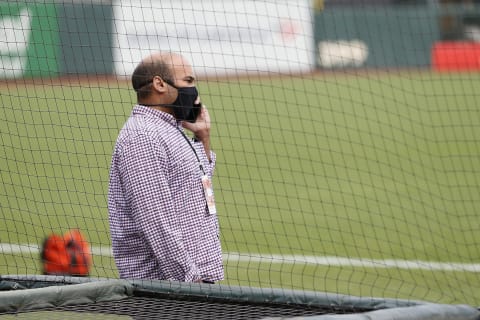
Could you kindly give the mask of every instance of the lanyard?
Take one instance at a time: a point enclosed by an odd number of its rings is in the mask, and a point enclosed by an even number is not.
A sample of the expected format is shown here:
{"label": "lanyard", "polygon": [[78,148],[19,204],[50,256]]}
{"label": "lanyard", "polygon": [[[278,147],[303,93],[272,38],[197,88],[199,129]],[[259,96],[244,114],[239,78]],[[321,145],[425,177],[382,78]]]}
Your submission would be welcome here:
{"label": "lanyard", "polygon": [[177,126],[176,127],[177,129],[182,135],[187,142],[190,147],[194,153],[197,159],[199,166],[200,169],[203,175],[205,175],[205,172],[203,166],[199,157],[197,153],[190,140],[184,132]]}
{"label": "lanyard", "polygon": [[200,170],[203,174],[201,178],[202,182],[202,187],[204,192],[207,208],[207,212],[212,215],[217,213],[216,209],[213,191],[211,180],[206,174],[203,168],[203,166],[197,153],[190,140],[184,132],[177,126],[177,128],[185,139],[193,151],[198,161]]}

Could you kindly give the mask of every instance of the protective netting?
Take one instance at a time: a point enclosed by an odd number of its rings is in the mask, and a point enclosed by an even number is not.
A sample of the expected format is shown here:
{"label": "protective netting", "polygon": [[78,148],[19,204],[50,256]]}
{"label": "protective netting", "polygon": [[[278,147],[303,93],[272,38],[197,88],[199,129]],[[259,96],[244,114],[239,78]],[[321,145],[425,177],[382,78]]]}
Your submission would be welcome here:
{"label": "protective netting", "polygon": [[174,300],[154,298],[140,298],[134,297],[123,300],[114,302],[95,303],[87,305],[55,308],[49,310],[82,312],[102,314],[109,314],[129,316],[133,319],[154,319],[160,316],[164,319],[258,319],[269,317],[283,317],[306,316],[319,315],[331,312],[335,310],[326,310],[306,308],[298,308],[280,307],[233,304],[227,302],[221,303],[194,301]]}
{"label": "protective netting", "polygon": [[161,281],[131,281],[49,276],[3,276],[0,280],[0,317],[16,316],[14,318],[39,319],[190,319],[315,319],[321,320],[334,319],[374,319],[378,320],[395,319],[433,320],[438,319],[474,320],[480,318],[480,311],[465,305],[441,305],[417,301],[365,298],[316,292],[265,289],[199,284],[190,284]]}
{"label": "protective netting", "polygon": [[[218,158],[213,179],[225,273],[221,286],[283,289],[389,299],[428,301],[443,304],[480,305],[480,241],[478,236],[480,204],[480,93],[480,10],[478,1],[414,0],[311,1],[307,0],[167,0],[157,1],[123,0],[19,1],[0,1],[0,274],[42,274],[41,246],[46,236],[79,229],[88,241],[93,258],[89,276],[116,279],[120,276],[112,255],[107,203],[110,165],[116,138],[137,100],[130,79],[134,67],[145,55],[162,50],[180,53],[192,63],[202,101],[212,115],[211,146]],[[144,299],[135,296],[133,304]]]}

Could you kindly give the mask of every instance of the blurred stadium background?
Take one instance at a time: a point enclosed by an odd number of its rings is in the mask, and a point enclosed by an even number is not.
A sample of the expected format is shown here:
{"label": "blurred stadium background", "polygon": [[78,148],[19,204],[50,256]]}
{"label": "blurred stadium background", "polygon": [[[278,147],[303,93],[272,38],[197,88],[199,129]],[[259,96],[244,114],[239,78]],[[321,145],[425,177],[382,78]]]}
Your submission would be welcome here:
{"label": "blurred stadium background", "polygon": [[106,198],[111,153],[117,135],[136,100],[128,78],[142,56],[159,49],[180,52],[193,62],[202,99],[213,115],[213,147],[219,159],[214,180],[227,276],[220,286],[226,288],[261,288],[337,294],[370,299],[392,299],[396,301],[424,301],[438,304],[480,306],[480,216],[480,1],[413,0],[259,1],[182,0],[156,1],[121,0],[19,1],[0,1],[0,274],[5,280],[14,275],[41,275],[39,247],[47,235],[79,227],[91,243],[94,260],[90,278],[119,278],[111,255]]}

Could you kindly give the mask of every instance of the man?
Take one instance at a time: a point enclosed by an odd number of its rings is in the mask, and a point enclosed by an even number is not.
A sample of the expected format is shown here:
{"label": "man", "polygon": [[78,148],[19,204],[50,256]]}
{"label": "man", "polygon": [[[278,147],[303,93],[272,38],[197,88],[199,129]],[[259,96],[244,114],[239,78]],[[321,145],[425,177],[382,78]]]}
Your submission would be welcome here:
{"label": "man", "polygon": [[[183,56],[172,53],[156,53],[143,59],[132,74],[132,85],[137,94],[137,104],[119,134],[112,157],[108,198],[109,218],[114,258],[121,278],[152,279],[212,283],[223,279],[224,274],[219,236],[219,228],[211,183],[215,162],[215,155],[210,149],[210,117],[208,111],[200,102],[191,65]],[[184,128],[194,133],[193,140],[185,134]]]}

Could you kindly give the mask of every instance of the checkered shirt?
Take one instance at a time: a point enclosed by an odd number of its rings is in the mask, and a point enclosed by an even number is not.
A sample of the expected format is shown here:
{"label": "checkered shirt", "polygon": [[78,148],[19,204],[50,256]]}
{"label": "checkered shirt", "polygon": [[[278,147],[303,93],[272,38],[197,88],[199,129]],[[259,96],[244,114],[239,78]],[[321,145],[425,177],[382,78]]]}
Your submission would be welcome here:
{"label": "checkered shirt", "polygon": [[213,281],[222,280],[224,276],[217,215],[209,215],[202,185],[199,164],[196,156],[192,149],[194,147],[206,174],[212,177],[215,164],[215,154],[211,152],[211,162],[209,162],[202,144],[189,139],[191,144],[184,138],[182,125],[171,115],[145,106],[137,105],[119,134],[112,157],[108,198],[109,220],[114,258],[121,278],[140,279],[158,279],[191,282],[202,279]]}

